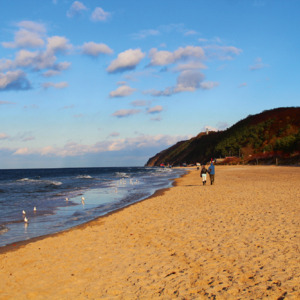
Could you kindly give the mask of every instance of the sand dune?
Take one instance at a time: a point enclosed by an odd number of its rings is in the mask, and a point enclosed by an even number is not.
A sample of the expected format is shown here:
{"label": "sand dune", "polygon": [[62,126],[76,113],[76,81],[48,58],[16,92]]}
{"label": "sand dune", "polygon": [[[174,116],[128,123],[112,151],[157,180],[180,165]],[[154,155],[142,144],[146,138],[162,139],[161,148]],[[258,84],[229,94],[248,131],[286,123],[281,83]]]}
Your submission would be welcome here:
{"label": "sand dune", "polygon": [[176,299],[258,299],[270,297],[270,299],[300,299],[300,168],[292,167],[276,167],[244,166],[220,167],[216,166],[216,185],[202,186],[199,175],[199,171],[193,170],[187,175],[177,180],[176,186],[142,202],[69,231],[48,237],[19,247],[5,248],[0,255],[0,299]]}

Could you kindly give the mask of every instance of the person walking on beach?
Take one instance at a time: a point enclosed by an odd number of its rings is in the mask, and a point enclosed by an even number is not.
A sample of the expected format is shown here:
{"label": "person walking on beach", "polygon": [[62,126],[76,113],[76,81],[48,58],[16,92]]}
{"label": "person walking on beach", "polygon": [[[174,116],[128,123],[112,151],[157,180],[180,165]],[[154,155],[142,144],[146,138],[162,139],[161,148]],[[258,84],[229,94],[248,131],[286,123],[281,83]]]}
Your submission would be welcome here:
{"label": "person walking on beach", "polygon": [[203,186],[204,185],[206,184],[206,178],[208,170],[205,168],[205,165],[203,165],[200,173],[200,177],[202,177]]}
{"label": "person walking on beach", "polygon": [[215,175],[215,167],[213,163],[213,160],[211,160],[211,163],[208,169],[208,172],[210,177],[210,181],[211,185],[214,183]]}

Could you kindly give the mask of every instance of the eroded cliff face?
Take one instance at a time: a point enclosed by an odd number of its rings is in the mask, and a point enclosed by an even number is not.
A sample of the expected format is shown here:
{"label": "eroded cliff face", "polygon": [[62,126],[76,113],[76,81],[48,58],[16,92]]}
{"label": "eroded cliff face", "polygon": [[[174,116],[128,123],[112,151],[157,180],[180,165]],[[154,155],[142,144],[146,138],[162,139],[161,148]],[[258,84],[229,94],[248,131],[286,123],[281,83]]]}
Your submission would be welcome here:
{"label": "eroded cliff face", "polygon": [[258,158],[261,162],[270,163],[278,163],[278,159],[288,161],[294,164],[299,161],[300,153],[300,107],[291,107],[287,108],[281,108],[265,111],[259,114],[251,115],[235,124],[226,130],[217,132],[200,133],[195,137],[189,140],[179,142],[171,147],[160,152],[148,160],[145,166],[158,166],[162,164],[179,165],[185,163],[190,164],[201,163],[205,163],[212,158],[227,157],[227,161],[238,163],[258,163]]}

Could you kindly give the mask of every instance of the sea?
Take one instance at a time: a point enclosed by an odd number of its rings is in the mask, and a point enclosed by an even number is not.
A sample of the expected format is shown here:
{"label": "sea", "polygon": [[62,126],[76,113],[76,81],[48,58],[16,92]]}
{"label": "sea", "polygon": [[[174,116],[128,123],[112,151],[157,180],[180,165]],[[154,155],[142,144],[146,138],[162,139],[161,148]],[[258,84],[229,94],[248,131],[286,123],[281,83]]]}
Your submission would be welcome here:
{"label": "sea", "polygon": [[183,169],[148,167],[117,167],[103,168],[75,168],[0,170],[0,247],[42,236],[63,231],[94,219],[147,198],[160,189],[170,187],[175,179],[187,172]]}

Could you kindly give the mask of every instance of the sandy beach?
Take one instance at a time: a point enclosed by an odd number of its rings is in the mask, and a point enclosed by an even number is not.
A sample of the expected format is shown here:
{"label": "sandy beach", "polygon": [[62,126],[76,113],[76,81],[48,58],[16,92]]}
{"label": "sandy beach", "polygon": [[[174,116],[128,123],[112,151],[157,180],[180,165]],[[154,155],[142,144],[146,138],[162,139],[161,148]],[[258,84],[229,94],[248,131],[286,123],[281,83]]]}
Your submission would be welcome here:
{"label": "sandy beach", "polygon": [[0,299],[178,299],[292,299],[300,299],[300,167],[254,166],[217,166],[215,184],[203,186],[198,171],[194,169],[183,177],[176,180],[176,185],[150,198],[114,213],[68,231],[20,245],[14,245],[2,248],[0,254]]}

